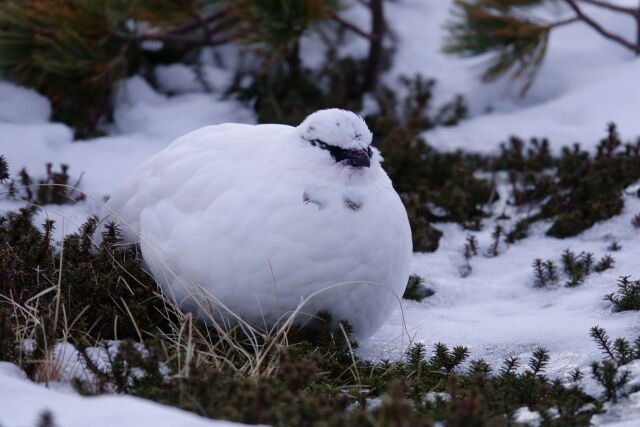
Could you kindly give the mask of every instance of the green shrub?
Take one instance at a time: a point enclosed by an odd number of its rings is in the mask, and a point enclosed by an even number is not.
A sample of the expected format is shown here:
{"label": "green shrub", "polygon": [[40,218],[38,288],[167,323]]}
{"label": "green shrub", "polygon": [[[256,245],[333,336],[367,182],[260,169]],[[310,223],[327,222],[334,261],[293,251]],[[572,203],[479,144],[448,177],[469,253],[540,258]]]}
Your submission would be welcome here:
{"label": "green shrub", "polygon": [[615,310],[615,311],[640,310],[640,280],[635,280],[637,281],[630,280],[630,276],[624,276],[618,279],[618,289],[617,294],[613,293],[609,294],[604,297],[605,300],[611,302]]}
{"label": "green shrub", "polygon": [[435,294],[435,291],[424,286],[424,279],[417,275],[410,275],[407,286],[403,295],[403,299],[413,300],[419,302]]}

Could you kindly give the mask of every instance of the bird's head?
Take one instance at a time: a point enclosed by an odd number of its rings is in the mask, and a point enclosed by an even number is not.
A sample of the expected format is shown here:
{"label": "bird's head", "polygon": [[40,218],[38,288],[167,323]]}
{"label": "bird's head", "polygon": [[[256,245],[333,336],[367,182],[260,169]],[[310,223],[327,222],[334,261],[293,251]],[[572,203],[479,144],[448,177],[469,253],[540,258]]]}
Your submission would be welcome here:
{"label": "bird's head", "polygon": [[359,169],[371,166],[372,158],[378,151],[371,147],[372,134],[361,117],[352,112],[338,109],[327,109],[317,111],[308,116],[297,128],[305,142],[317,149],[326,151],[337,164]]}

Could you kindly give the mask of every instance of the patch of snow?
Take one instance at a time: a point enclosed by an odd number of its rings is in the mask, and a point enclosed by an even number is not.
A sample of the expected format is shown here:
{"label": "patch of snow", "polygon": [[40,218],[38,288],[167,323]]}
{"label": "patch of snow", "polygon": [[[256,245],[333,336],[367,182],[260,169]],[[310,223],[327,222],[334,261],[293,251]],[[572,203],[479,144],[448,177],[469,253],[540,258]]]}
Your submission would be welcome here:
{"label": "patch of snow", "polygon": [[163,92],[179,94],[193,92],[202,92],[208,89],[216,90],[223,93],[231,84],[233,80],[233,73],[217,66],[211,65],[201,65],[201,77],[200,79],[194,67],[175,63],[177,64],[162,65],[155,68],[155,75],[158,85]]}
{"label": "patch of snow", "polygon": [[[521,85],[507,77],[485,85],[479,79],[482,68],[489,57],[464,58],[444,54],[441,49],[447,37],[445,23],[451,20],[452,0],[402,0],[387,3],[386,11],[389,24],[398,40],[392,68],[384,77],[384,82],[396,87],[398,76],[420,74],[437,80],[434,96],[434,104],[439,105],[451,99],[456,93],[464,95],[470,107],[471,119],[464,121],[457,127],[438,128],[424,133],[425,138],[437,148],[449,150],[464,149],[484,152],[495,151],[499,143],[514,134],[523,137],[550,137],[553,149],[579,141],[589,148],[594,147],[608,122],[613,120],[618,124],[623,139],[630,140],[640,135],[640,87],[637,83],[640,61],[632,52],[602,37],[585,24],[575,23],[552,31],[545,60],[535,81],[525,97],[519,96]],[[583,9],[605,27],[631,40],[635,39],[636,23],[627,16],[587,5]],[[564,4],[552,2],[534,13],[549,22],[572,15]],[[618,0],[611,3],[637,7],[635,0]],[[362,10],[359,15],[366,16],[366,11]]]}
{"label": "patch of snow", "polygon": [[[605,328],[611,337],[635,339],[640,321],[636,312],[612,312],[610,304],[602,300],[604,296],[617,290],[617,278],[630,274],[638,276],[637,254],[640,249],[640,231],[631,226],[631,220],[640,210],[640,198],[626,194],[624,212],[610,220],[601,222],[576,237],[564,239],[551,238],[544,235],[551,223],[541,222],[532,225],[529,237],[509,246],[502,243],[497,258],[484,255],[492,240],[491,234],[498,223],[509,229],[516,216],[510,212],[514,219],[506,221],[490,220],[481,232],[471,232],[456,224],[435,224],[444,233],[439,249],[433,253],[415,254],[412,271],[425,278],[425,286],[435,290],[435,295],[421,302],[404,301],[404,320],[399,309],[369,343],[361,343],[361,353],[369,357],[398,356],[408,343],[407,332],[414,342],[426,343],[428,351],[436,341],[451,345],[467,345],[473,358],[483,358],[497,369],[506,356],[518,356],[524,365],[535,349],[541,345],[551,351],[551,361],[547,371],[554,375],[565,373],[574,368],[587,368],[591,361],[601,359],[601,352],[589,336],[590,327],[598,325]],[[615,268],[588,276],[583,284],[574,288],[563,287],[564,281],[553,288],[534,288],[532,264],[535,258],[552,259],[558,263],[566,248],[578,254],[583,251],[592,252],[597,260],[609,253],[615,258]],[[471,259],[472,274],[464,278],[460,276],[459,268],[463,263],[463,250],[468,234],[475,234],[480,244],[480,254]],[[621,251],[611,252],[607,249],[613,240],[622,246]]]}
{"label": "patch of snow", "polygon": [[84,427],[88,425],[95,427],[129,426],[136,427],[141,425],[159,427],[230,427],[242,425],[236,423],[206,419],[189,412],[155,403],[135,397],[123,395],[106,395],[95,397],[83,397],[74,393],[65,392],[49,388],[42,384],[36,384],[26,379],[26,375],[15,365],[5,362],[0,362],[0,425],[7,427],[34,427],[44,411],[51,411],[55,425],[70,427]]}
{"label": "patch of snow", "polygon": [[[614,313],[602,297],[616,290],[618,276],[631,274],[640,279],[637,257],[640,250],[640,232],[629,223],[640,210],[640,199],[628,193],[623,213],[571,239],[555,239],[543,235],[550,223],[536,223],[531,229],[530,237],[500,250],[500,255],[492,258],[480,255],[471,260],[472,273],[463,279],[459,274],[465,240],[469,232],[454,224],[436,224],[444,233],[438,252],[414,255],[413,268],[437,294],[420,303],[404,301],[404,322],[399,311],[370,341],[361,343],[361,354],[372,358],[398,356],[408,343],[405,326],[413,340],[426,343],[428,351],[435,342],[469,346],[473,358],[483,357],[496,368],[506,356],[519,356],[523,365],[538,345],[552,350],[548,373],[559,376],[578,366],[589,376],[588,364],[602,355],[589,336],[589,328],[596,325],[606,328],[611,337],[636,338],[640,319],[635,312]],[[418,73],[436,78],[435,105],[451,99],[457,92],[466,96],[472,117],[453,128],[437,128],[423,134],[437,149],[463,149],[492,152],[511,135],[549,137],[553,149],[579,141],[591,149],[603,135],[607,122],[615,120],[625,141],[640,136],[640,106],[640,59],[580,23],[557,29],[551,35],[548,53],[537,79],[524,99],[517,96],[519,87],[508,79],[485,85],[478,81],[479,67],[487,58],[462,58],[444,55],[440,49],[446,34],[443,24],[449,19],[452,0],[399,0],[386,3],[387,19],[398,40],[394,64],[383,80],[396,88],[398,76]],[[65,125],[47,122],[51,112],[48,101],[33,91],[0,81],[0,154],[6,155],[13,175],[25,165],[34,177],[44,175],[44,163],[69,164],[72,182],[85,171],[80,187],[99,201],[112,192],[140,164],[182,134],[205,125],[227,122],[256,123],[251,107],[214,94],[203,94],[191,68],[171,65],[157,70],[159,93],[138,76],[123,81],[118,94],[115,115],[116,123],[109,127],[109,136],[73,143],[73,131]],[[114,425],[129,418],[139,425],[142,416],[161,425],[213,425],[207,420],[128,397],[83,398],[58,392],[23,380],[23,372],[0,363],[0,424],[4,426],[34,426],[38,411],[49,405],[60,425]],[[608,253],[607,247],[616,240],[623,248],[610,254],[615,258],[615,269],[593,274],[578,288],[534,289],[531,263],[536,258],[558,260],[565,249],[593,252],[597,259]],[[56,216],[58,232],[71,231],[88,215],[96,212],[96,203],[90,200],[71,206],[50,206],[38,215]],[[602,416],[594,420],[601,424],[639,425],[640,393],[611,406],[610,417]],[[631,37],[636,28],[629,18],[589,7],[590,14],[621,35]],[[203,69],[214,89],[224,88],[225,70],[210,56]],[[320,64],[319,41],[312,36],[302,41],[305,65]],[[366,56],[368,42],[351,34],[340,55]],[[370,24],[364,9],[355,2],[344,16],[365,29]],[[483,250],[489,246],[495,221],[487,220],[483,231],[475,233]],[[238,61],[234,45],[221,48],[225,60]],[[541,16],[565,16],[565,9],[540,10]],[[18,204],[2,201],[0,210],[14,209]],[[637,0],[617,0],[616,4],[637,6]],[[596,384],[586,381],[589,390],[598,393]],[[226,69],[233,70],[238,63],[227,62]],[[367,109],[375,108],[369,99]]]}
{"label": "patch of snow", "polygon": [[21,87],[5,81],[0,81],[0,122],[17,123],[44,123],[49,120],[51,113],[51,107],[48,99],[34,90]]}
{"label": "patch of snow", "polygon": [[527,407],[522,407],[515,411],[514,415],[514,419],[516,423],[521,423],[534,427],[539,425],[541,420],[540,414],[536,411],[532,411]]}
{"label": "patch of snow", "polygon": [[211,94],[194,93],[173,97],[167,97],[154,91],[148,83],[139,76],[134,76],[123,82],[117,96],[118,102],[114,113],[115,121],[115,130],[123,134],[141,134],[162,140],[165,146],[172,140],[188,132],[206,125],[230,122],[251,123],[255,121],[253,112],[249,111],[247,106],[232,100],[222,100],[219,96]]}

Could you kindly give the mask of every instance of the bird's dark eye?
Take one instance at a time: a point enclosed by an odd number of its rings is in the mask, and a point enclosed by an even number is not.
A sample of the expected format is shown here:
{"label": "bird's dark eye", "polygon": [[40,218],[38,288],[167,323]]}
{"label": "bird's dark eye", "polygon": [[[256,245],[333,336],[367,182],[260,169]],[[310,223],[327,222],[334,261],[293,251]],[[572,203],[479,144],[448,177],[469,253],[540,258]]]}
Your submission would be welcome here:
{"label": "bird's dark eye", "polygon": [[[337,163],[346,160],[351,162],[354,157],[362,156],[362,151],[351,149],[346,149],[332,145],[330,145],[318,139],[308,140],[310,144],[324,150],[328,150],[331,156]],[[371,148],[367,146],[367,155],[370,159],[373,154]],[[364,161],[361,158],[359,161],[360,162]],[[367,160],[367,168],[369,162]]]}

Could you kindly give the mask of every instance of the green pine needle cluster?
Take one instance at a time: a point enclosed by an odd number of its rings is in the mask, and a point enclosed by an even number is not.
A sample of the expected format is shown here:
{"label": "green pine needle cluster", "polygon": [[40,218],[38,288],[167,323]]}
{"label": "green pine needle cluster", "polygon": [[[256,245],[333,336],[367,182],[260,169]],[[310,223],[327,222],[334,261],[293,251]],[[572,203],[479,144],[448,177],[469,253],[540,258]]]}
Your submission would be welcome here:
{"label": "green pine needle cluster", "polygon": [[424,285],[424,280],[421,276],[415,275],[411,275],[408,280],[407,286],[404,293],[402,298],[405,299],[417,301],[419,302],[425,299],[434,295],[435,291],[429,288]]}
{"label": "green pine needle cluster", "polygon": [[[202,48],[236,42],[245,43],[270,56],[283,56],[296,44],[301,35],[327,17],[339,4],[333,0],[272,0],[259,2],[227,0],[121,0],[8,0],[0,3],[0,74],[22,85],[34,88],[48,97],[52,102],[54,119],[72,125],[78,138],[99,135],[99,121],[111,114],[113,92],[118,81],[139,71],[149,74],[155,64],[170,62],[186,61]],[[156,43],[152,49],[149,43]]]}
{"label": "green pine needle cluster", "polygon": [[518,13],[518,8],[543,3],[539,0],[520,0],[516,1],[496,0],[455,0],[454,5],[454,20],[447,24],[449,35],[443,50],[448,53],[466,56],[476,56],[489,53],[493,54],[482,76],[484,81],[493,81],[508,73],[515,79],[521,78],[525,81],[521,93],[525,93],[532,83],[546,52],[551,26]]}
{"label": "green pine needle cluster", "polygon": [[269,56],[283,55],[292,49],[302,35],[320,22],[329,18],[331,12],[337,9],[339,4],[338,0],[308,0],[304,1],[270,0],[259,1],[243,0],[237,0],[230,3],[230,11],[242,25],[241,31],[245,34],[244,39],[249,42],[263,45],[270,50]]}
{"label": "green pine needle cluster", "polygon": [[566,278],[565,287],[575,287],[581,285],[588,276],[593,273],[599,273],[609,269],[613,268],[615,261],[610,255],[605,255],[596,263],[593,253],[587,252],[583,252],[577,255],[568,249],[563,252],[561,259],[561,270],[552,259],[544,261],[539,258],[535,259],[533,263],[534,277],[534,285],[538,287],[545,287],[557,284],[562,272]]}
{"label": "green pine needle cluster", "polygon": [[612,293],[605,296],[604,300],[611,302],[615,311],[640,310],[640,280],[631,280],[629,276],[623,276],[618,281],[618,289],[617,293]]}

